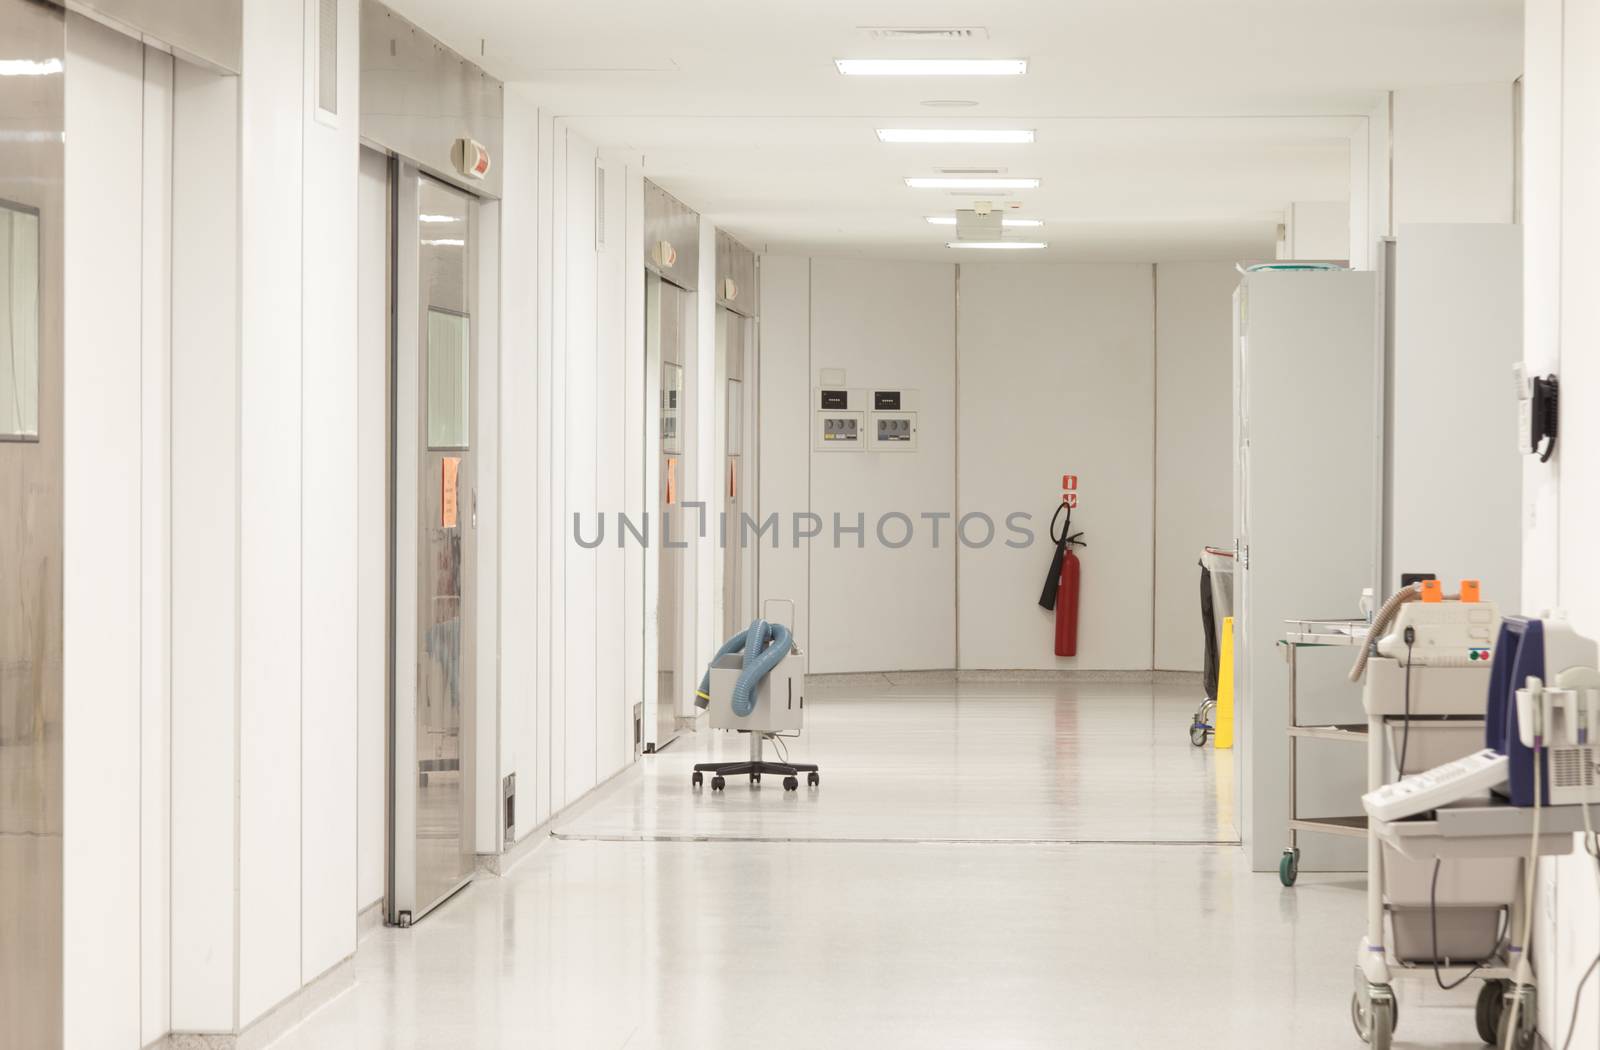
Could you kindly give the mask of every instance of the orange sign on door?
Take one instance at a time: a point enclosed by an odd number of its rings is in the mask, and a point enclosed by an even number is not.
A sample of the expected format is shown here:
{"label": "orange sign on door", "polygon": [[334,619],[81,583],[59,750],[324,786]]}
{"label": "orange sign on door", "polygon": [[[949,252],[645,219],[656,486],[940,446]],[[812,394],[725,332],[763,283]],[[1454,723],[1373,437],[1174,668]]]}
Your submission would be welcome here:
{"label": "orange sign on door", "polygon": [[447,457],[441,458],[441,528],[457,528],[458,520],[458,488],[460,457]]}

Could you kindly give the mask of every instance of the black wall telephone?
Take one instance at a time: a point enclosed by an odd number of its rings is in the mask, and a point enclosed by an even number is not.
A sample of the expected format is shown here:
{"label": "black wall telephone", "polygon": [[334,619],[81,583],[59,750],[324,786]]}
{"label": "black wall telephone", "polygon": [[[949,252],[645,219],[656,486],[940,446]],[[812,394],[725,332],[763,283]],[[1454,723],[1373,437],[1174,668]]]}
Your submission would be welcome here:
{"label": "black wall telephone", "polygon": [[[1541,462],[1547,462],[1553,453],[1557,438],[1559,405],[1559,383],[1554,375],[1527,378],[1524,382],[1519,372],[1519,440],[1523,453],[1538,454]],[[1540,448],[1541,441],[1546,443]]]}

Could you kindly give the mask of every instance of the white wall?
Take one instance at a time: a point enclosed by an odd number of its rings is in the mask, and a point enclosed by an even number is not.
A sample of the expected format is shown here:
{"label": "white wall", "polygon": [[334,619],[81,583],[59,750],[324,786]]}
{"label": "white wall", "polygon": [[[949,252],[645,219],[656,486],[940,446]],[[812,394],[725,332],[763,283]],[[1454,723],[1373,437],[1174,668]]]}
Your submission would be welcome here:
{"label": "white wall", "polygon": [[[1231,292],[1238,278],[1231,262],[1161,265],[1157,281],[1150,265],[961,264],[958,323],[942,299],[945,271],[926,265],[764,255],[761,264],[759,503],[762,516],[777,514],[782,532],[778,548],[760,547],[760,598],[794,598],[815,672],[943,667],[988,668],[1201,669],[1196,562],[1201,546],[1231,541]],[[847,388],[918,387],[920,448],[915,454],[812,452],[813,391],[824,368],[844,368]],[[1064,472],[1080,474],[1083,505],[1073,525],[1088,532],[1078,659],[1053,657],[1053,617],[1035,604],[1050,560],[1047,529]],[[901,551],[878,546],[872,528],[883,510],[903,510],[917,523],[916,541]],[[957,548],[956,520],[981,511],[996,522],[996,541],[984,550]],[[865,550],[832,548],[834,510],[852,524],[858,510],[867,514]],[[887,632],[861,594],[902,596],[904,623]],[[1006,515],[1025,511],[1036,542],[1027,549],[1008,548]],[[807,510],[823,518],[823,534],[807,544],[794,542],[793,514]],[[959,657],[949,649],[943,615],[953,608],[960,620]],[[944,513],[937,551],[923,511]],[[969,539],[980,542],[984,529],[976,517],[968,522]],[[942,349],[953,344],[953,367],[945,368]]]}
{"label": "white wall", "polygon": [[1203,670],[1204,641],[1199,613],[1199,556],[1203,546],[1232,546],[1232,296],[1240,277],[1232,263],[1160,263],[1156,269],[1154,580],[1153,666],[1159,670]]}
{"label": "white wall", "polygon": [[501,459],[500,531],[519,540],[505,544],[501,553],[500,622],[503,641],[499,674],[500,710],[499,768],[504,772],[519,771],[517,833],[524,833],[548,814],[547,794],[537,788],[535,758],[540,752],[538,706],[545,694],[538,686],[541,656],[542,559],[545,530],[541,527],[539,463],[547,432],[540,376],[538,313],[535,304],[539,258],[539,212],[537,190],[539,144],[536,104],[520,85],[507,85],[502,155],[505,195],[502,204],[500,418]]}
{"label": "white wall", "polygon": [[[313,21],[306,5],[250,0],[246,10],[246,76],[217,77],[74,16],[69,90],[68,459],[68,716],[75,726],[68,770],[68,1011],[72,1046],[140,1047],[169,1031],[237,1033],[351,954],[358,912],[382,895],[384,871],[384,505],[386,328],[381,170],[359,177],[357,3],[340,5],[340,119],[317,121],[308,76]],[[583,551],[570,541],[571,511],[637,509],[639,426],[617,419],[642,387],[638,289],[643,254],[634,225],[638,169],[612,157],[604,202],[595,201],[597,151],[516,89],[508,91],[505,238],[496,237],[497,206],[484,205],[483,444],[492,451],[479,510],[490,517],[491,555],[485,562],[482,714],[479,849],[499,850],[499,774],[520,773],[523,835],[633,760],[630,711],[641,682],[613,648],[617,638],[642,636],[643,611],[625,584],[625,550]],[[596,246],[596,203],[604,207],[609,240]]]}
{"label": "white wall", "polygon": [[606,247],[596,248],[596,147],[545,111],[523,85],[507,85],[501,246],[500,531],[503,536],[499,606],[501,623],[499,775],[516,773],[519,799],[515,833],[519,840],[633,760],[630,692],[618,646],[629,631],[642,632],[642,608],[631,602],[624,574],[625,555],[611,532],[599,549],[583,549],[572,538],[573,513],[582,513],[586,537],[593,537],[596,511],[605,511],[610,527],[629,494],[623,482],[629,435],[622,411],[630,383],[643,381],[626,353],[628,278],[643,256],[630,250],[626,169],[607,160]]}
{"label": "white wall", "polygon": [[[1564,607],[1578,631],[1600,637],[1600,561],[1590,540],[1600,497],[1600,433],[1592,411],[1600,402],[1600,376],[1593,349],[1600,336],[1600,307],[1594,293],[1600,270],[1591,248],[1600,232],[1600,203],[1593,188],[1600,177],[1600,72],[1591,58],[1600,46],[1600,4],[1592,0],[1532,0],[1526,5],[1523,205],[1525,268],[1524,359],[1530,373],[1558,373],[1562,384],[1561,439],[1552,461],[1541,466],[1533,456],[1523,458],[1523,608]],[[1584,992],[1575,1034],[1566,1030],[1579,980],[1599,949],[1600,899],[1596,897],[1593,862],[1579,846],[1569,857],[1543,861],[1533,941],[1540,982],[1540,1033],[1550,1045],[1593,1045],[1600,1034],[1600,994],[1592,977]]]}
{"label": "white wall", "polygon": [[1393,92],[1392,209],[1391,230],[1404,223],[1472,222],[1509,223],[1513,217],[1514,147],[1513,86],[1509,83],[1410,87]]}
{"label": "white wall", "polygon": [[170,1029],[171,891],[171,831],[172,521],[171,446],[174,99],[176,64],[168,54],[146,46],[144,54],[142,278],[141,505],[141,830],[141,1040],[147,1044]]}
{"label": "white wall", "polygon": [[225,1032],[235,1028],[237,817],[239,462],[239,318],[238,81],[178,63],[175,81],[173,200],[184,205],[173,212],[172,419],[172,869],[171,1026],[178,1031]]}
{"label": "white wall", "polygon": [[240,79],[241,163],[240,549],[239,553],[240,685],[238,844],[239,1023],[249,1023],[294,991],[300,984],[302,585],[302,217],[306,170],[303,163],[303,11],[300,4],[251,0],[244,4],[242,63],[251,72]]}
{"label": "white wall", "polygon": [[750,552],[760,562],[758,604],[774,599],[793,601],[800,640],[810,650],[810,545],[793,543],[788,532],[792,513],[809,509],[811,459],[812,391],[810,295],[812,261],[803,257],[766,255],[760,259],[759,428],[758,508],[762,519],[776,512],[785,531],[774,548],[768,540]]}
{"label": "white wall", "polygon": [[[159,760],[165,690],[159,666],[149,682],[144,676],[146,596],[162,601],[162,535],[143,535],[147,504],[158,506],[166,493],[163,476],[143,477],[147,435],[158,449],[165,427],[160,396],[153,396],[147,434],[145,366],[157,374],[165,358],[160,311],[146,323],[142,281],[147,253],[139,218],[145,214],[145,47],[77,14],[67,16],[64,343],[64,731],[65,737],[63,879],[65,1044],[74,1047],[138,1047],[145,1041],[140,980],[145,900],[141,886],[147,852],[159,879],[167,840],[158,821],[161,798],[145,798],[144,757]],[[156,54],[149,96],[159,129],[148,146],[161,146],[170,126],[170,59]],[[159,208],[166,172],[155,165],[149,198]],[[165,625],[156,617],[149,642],[156,643]]]}
{"label": "white wall", "polygon": [[357,638],[358,746],[356,763],[358,804],[357,901],[363,908],[381,900],[386,888],[387,825],[388,589],[388,397],[389,367],[388,234],[389,212],[386,157],[372,150],[361,151],[357,200],[358,335],[356,395],[357,455]]}
{"label": "white wall", "polygon": [[[960,441],[958,464],[961,515],[982,511],[1001,523],[1011,511],[1032,513],[1038,541],[1024,550],[996,544],[958,552],[961,668],[1041,668],[1146,669],[1152,666],[1154,435],[1154,280],[1150,264],[962,264],[958,346]],[[1080,505],[1073,515],[1073,529],[1084,531],[1077,658],[1054,656],[1054,616],[1036,604],[1050,562],[1049,517],[1060,500],[1062,474],[1077,474]]]}
{"label": "white wall", "polygon": [[[817,673],[895,669],[931,669],[955,667],[955,548],[952,519],[944,521],[937,548],[923,513],[948,512],[955,506],[955,269],[952,265],[820,258],[811,261],[809,388],[818,387],[821,369],[844,369],[847,387],[916,391],[919,445],[914,452],[816,452],[811,455],[809,509],[821,517],[823,534],[811,541],[810,572],[809,669]],[[911,542],[899,550],[881,546],[875,533],[881,515],[891,512],[907,514],[916,527]],[[846,529],[864,519],[864,535],[845,534],[835,543],[835,515]],[[886,621],[880,603],[897,598],[900,602]],[[763,512],[790,516],[787,508],[763,503]],[[809,413],[803,440],[810,445]],[[889,531],[892,540],[899,543],[900,531]]]}
{"label": "white wall", "polygon": [[293,989],[314,979],[354,951],[357,873],[358,665],[358,526],[357,183],[359,144],[359,6],[352,0],[339,5],[338,99],[341,111],[334,127],[314,117],[317,1],[303,0],[301,95],[304,185],[301,210],[300,569],[300,951]]}
{"label": "white wall", "polygon": [[1289,203],[1285,213],[1285,238],[1280,244],[1279,258],[1309,260],[1342,260],[1350,258],[1351,208],[1347,201],[1313,201]]}
{"label": "white wall", "polygon": [[1521,289],[1522,229],[1509,224],[1403,224],[1396,245],[1393,366],[1394,416],[1388,438],[1393,460],[1393,488],[1385,514],[1393,526],[1383,591],[1396,590],[1403,572],[1434,572],[1451,588],[1462,578],[1480,578],[1486,596],[1514,610],[1520,591],[1520,464],[1516,446],[1516,404],[1510,393],[1511,367],[1521,356],[1522,328]]}

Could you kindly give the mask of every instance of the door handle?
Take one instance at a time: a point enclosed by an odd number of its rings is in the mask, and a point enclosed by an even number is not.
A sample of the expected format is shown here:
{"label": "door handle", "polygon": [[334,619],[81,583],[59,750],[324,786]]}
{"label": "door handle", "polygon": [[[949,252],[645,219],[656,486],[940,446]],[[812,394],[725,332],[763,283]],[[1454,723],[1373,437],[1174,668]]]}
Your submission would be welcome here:
{"label": "door handle", "polygon": [[478,527],[478,505],[477,490],[474,485],[471,490],[471,525],[474,530]]}

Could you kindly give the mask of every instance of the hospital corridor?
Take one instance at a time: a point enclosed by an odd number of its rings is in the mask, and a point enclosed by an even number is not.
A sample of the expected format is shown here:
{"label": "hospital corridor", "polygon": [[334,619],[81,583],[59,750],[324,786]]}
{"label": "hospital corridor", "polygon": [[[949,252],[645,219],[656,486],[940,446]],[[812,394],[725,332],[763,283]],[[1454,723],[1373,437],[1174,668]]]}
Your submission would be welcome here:
{"label": "hospital corridor", "polygon": [[1600,489],[1600,252],[1600,0],[814,0],[0,0],[0,1050],[989,1050],[1124,1047],[1140,1050],[1600,1050],[1600,563],[1589,512]]}

